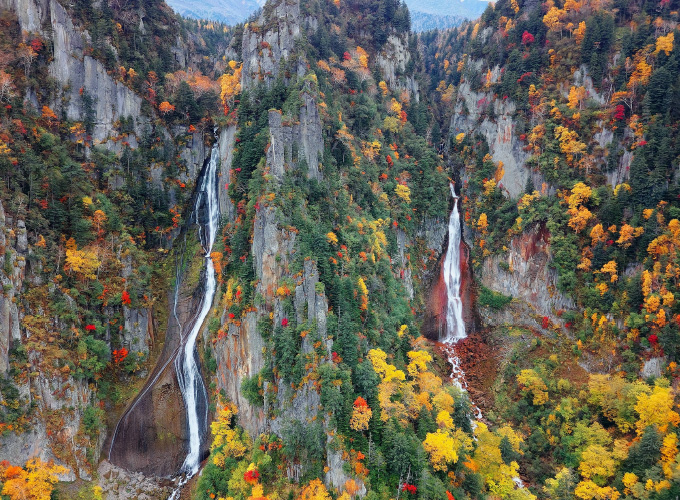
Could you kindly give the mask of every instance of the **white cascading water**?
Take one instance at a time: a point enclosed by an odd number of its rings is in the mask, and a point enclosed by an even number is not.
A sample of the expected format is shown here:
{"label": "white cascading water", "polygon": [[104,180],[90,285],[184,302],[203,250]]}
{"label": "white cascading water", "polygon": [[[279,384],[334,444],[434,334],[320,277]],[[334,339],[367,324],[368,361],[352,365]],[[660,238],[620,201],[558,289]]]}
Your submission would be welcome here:
{"label": "white cascading water", "polygon": [[[455,353],[454,346],[459,341],[467,338],[462,312],[462,303],[460,295],[461,276],[460,267],[460,254],[461,226],[459,213],[457,205],[458,199],[455,193],[454,186],[450,185],[451,194],[454,199],[454,206],[450,215],[448,228],[449,236],[447,252],[444,262],[444,279],[447,290],[447,301],[446,332],[442,342],[447,345],[448,359],[452,367],[451,379],[464,390],[468,387],[465,378],[465,374],[460,366],[460,360]],[[480,409],[471,401],[476,420],[480,420],[483,416]],[[512,478],[518,488],[524,488],[523,483],[519,477]],[[472,421],[473,429],[476,423]]]}
{"label": "white cascading water", "polygon": [[[199,471],[202,430],[207,429],[207,410],[204,405],[207,401],[207,394],[197,362],[196,339],[211,308],[216,290],[216,276],[211,254],[216,235],[220,217],[216,178],[216,171],[219,154],[217,144],[215,144],[196,199],[195,212],[198,219],[202,207],[206,216],[206,221],[199,221],[201,242],[205,255],[205,286],[199,312],[188,336],[182,339],[183,347],[175,360],[175,365],[179,386],[185,403],[188,427],[189,451],[180,470],[184,477],[170,499],[179,498],[180,488]],[[202,400],[203,410],[199,416],[199,407]]]}
{"label": "white cascading water", "polygon": [[461,273],[460,272],[460,253],[461,227],[459,213],[457,206],[458,198],[455,193],[453,185],[450,185],[451,193],[454,199],[454,205],[449,220],[448,229],[449,235],[447,252],[444,263],[444,280],[446,285],[448,302],[446,320],[446,336],[444,340],[445,343],[453,343],[466,338],[465,326],[462,315],[462,302],[460,296]]}
{"label": "white cascading water", "polygon": [[[460,295],[461,276],[460,267],[460,252],[461,230],[460,218],[457,205],[458,199],[455,193],[453,183],[450,187],[451,194],[454,199],[454,206],[450,215],[448,227],[448,244],[446,256],[443,265],[444,280],[447,292],[446,330],[442,342],[447,345],[448,358],[452,368],[451,379],[463,389],[466,389],[465,375],[460,366],[460,361],[454,350],[454,345],[459,341],[467,337],[463,318],[462,301]],[[476,414],[478,409],[474,406]]]}

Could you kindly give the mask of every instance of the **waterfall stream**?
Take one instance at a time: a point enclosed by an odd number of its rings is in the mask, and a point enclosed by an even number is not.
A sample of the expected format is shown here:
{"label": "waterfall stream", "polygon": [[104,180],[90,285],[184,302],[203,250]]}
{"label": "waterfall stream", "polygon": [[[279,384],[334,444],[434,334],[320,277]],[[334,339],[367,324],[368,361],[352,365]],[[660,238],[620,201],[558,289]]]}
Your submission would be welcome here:
{"label": "waterfall stream", "polygon": [[443,265],[443,275],[447,293],[446,330],[442,341],[446,346],[449,361],[452,367],[451,377],[461,388],[466,389],[466,384],[464,374],[460,366],[460,361],[454,350],[454,345],[459,341],[467,337],[462,311],[462,301],[460,295],[461,278],[460,261],[461,226],[458,205],[458,198],[455,193],[453,183],[449,187],[454,201],[454,205],[450,215],[448,226],[448,244],[447,251]]}
{"label": "waterfall stream", "polygon": [[197,194],[194,213],[199,227],[199,234],[205,261],[205,282],[199,311],[196,317],[191,330],[187,336],[182,332],[182,347],[175,361],[175,368],[180,389],[185,403],[189,438],[189,450],[180,471],[184,476],[170,498],[171,500],[178,498],[183,485],[198,472],[201,458],[200,454],[202,439],[207,429],[207,406],[208,401],[207,392],[200,371],[196,346],[196,340],[211,309],[217,286],[215,270],[211,257],[211,253],[216,236],[220,217],[216,176],[216,172],[219,155],[217,142],[212,149],[210,159]]}
{"label": "waterfall stream", "polygon": [[[442,342],[448,355],[448,359],[452,367],[451,379],[464,391],[467,387],[464,373],[460,365],[460,360],[455,352],[455,344],[467,337],[463,315],[462,301],[460,295],[461,280],[460,259],[461,227],[458,205],[458,197],[455,192],[453,184],[449,188],[454,201],[454,205],[450,215],[448,227],[448,244],[447,251],[443,265],[443,275],[447,293],[446,330]],[[482,418],[481,410],[472,403],[476,418]]]}
{"label": "waterfall stream", "polygon": [[[458,206],[458,197],[455,193],[453,184],[450,185],[451,194],[454,199],[454,205],[449,219],[448,230],[448,243],[447,252],[444,262],[444,279],[447,291],[446,336],[441,340],[445,347],[452,369],[451,378],[461,389],[466,390],[467,386],[465,379],[465,374],[460,365],[460,360],[455,352],[455,344],[459,341],[467,338],[463,316],[462,301],[460,295],[461,278],[460,261],[461,224]],[[483,417],[481,410],[470,400],[477,421]],[[524,488],[522,480],[516,476],[512,479],[518,488]],[[476,424],[472,421],[473,429]]]}
{"label": "waterfall stream", "polygon": [[449,235],[447,252],[444,263],[444,279],[446,286],[448,303],[446,317],[446,336],[443,340],[445,343],[452,344],[467,337],[465,330],[465,326],[462,315],[462,302],[460,296],[461,275],[460,268],[460,253],[461,227],[459,213],[457,205],[458,199],[455,193],[453,185],[450,185],[451,193],[454,199],[454,205],[449,219],[448,230]]}

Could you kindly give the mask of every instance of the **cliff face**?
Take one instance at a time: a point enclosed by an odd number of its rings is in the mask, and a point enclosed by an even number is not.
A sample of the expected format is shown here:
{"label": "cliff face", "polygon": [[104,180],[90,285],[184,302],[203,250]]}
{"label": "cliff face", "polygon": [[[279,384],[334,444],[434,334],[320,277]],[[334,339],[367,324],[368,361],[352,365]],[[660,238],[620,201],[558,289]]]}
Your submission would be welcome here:
{"label": "cliff face", "polygon": [[[468,83],[464,82],[459,87],[454,111],[450,124],[450,135],[455,136],[461,133],[469,134],[475,132],[482,134],[487,142],[491,154],[495,163],[503,162],[505,171],[499,182],[499,187],[506,190],[509,196],[514,198],[521,194],[529,177],[534,175],[524,165],[529,155],[523,151],[514,129],[513,117],[516,109],[512,101],[495,96],[490,92],[473,92]],[[493,73],[498,78],[500,70],[497,66]],[[484,110],[493,109],[492,118]],[[533,183],[541,186],[541,180],[537,178]]]}
{"label": "cliff face", "polygon": [[8,354],[11,342],[21,340],[19,314],[15,297],[22,287],[23,280],[25,276],[25,256],[27,252],[26,230],[24,221],[17,221],[15,228],[12,220],[7,220],[4,210],[0,203],[0,245],[2,249],[5,262],[5,269],[1,276],[4,293],[0,301],[0,373],[6,373],[9,368]]}
{"label": "cliff face", "polygon": [[[89,478],[99,459],[104,440],[102,427],[86,431],[83,413],[86,408],[100,407],[95,386],[72,373],[73,365],[47,361],[47,346],[55,345],[60,331],[77,331],[72,318],[78,314],[78,297],[46,280],[48,270],[37,233],[27,234],[24,214],[8,216],[0,209],[0,245],[5,264],[4,272],[0,272],[4,290],[0,303],[0,375],[5,376],[10,368],[9,350],[28,353],[23,369],[27,375],[18,377],[19,399],[30,415],[22,430],[0,436],[3,459],[22,465],[31,457],[38,456],[46,461],[53,459],[70,467],[71,471],[64,479]],[[51,57],[48,63],[48,75],[57,85],[50,101],[30,90],[24,104],[34,112],[47,105],[59,116],[72,123],[92,120],[93,127],[84,153],[89,160],[96,154],[89,146],[103,146],[116,158],[128,153],[128,174],[130,159],[145,134],[156,133],[169,144],[187,129],[170,132],[156,122],[157,116],[142,113],[143,98],[128,86],[112,77],[101,62],[87,54],[91,35],[78,27],[57,0],[1,0],[0,8],[15,15],[21,31],[39,36],[50,45]],[[164,334],[156,332],[159,307],[148,304],[138,306],[130,304],[102,306],[102,314],[111,318],[120,316],[120,338],[114,346],[123,345],[142,360],[147,358]],[[186,171],[180,174],[182,180],[192,186],[207,155],[202,134],[196,134],[189,146],[177,151],[186,166]],[[116,270],[118,283],[135,283],[139,276],[140,258],[118,247],[111,252],[122,264]],[[150,176],[141,182],[162,192],[170,203],[176,202],[175,192],[166,185],[167,170],[164,163],[154,161],[149,167]],[[123,169],[111,164],[109,156],[109,163],[97,164],[109,190],[123,192],[127,187]],[[180,439],[184,431],[181,418],[166,414],[162,425],[175,425],[174,439]],[[113,350],[117,324],[105,324],[104,342]],[[64,301],[66,309],[59,313],[46,305],[46,295],[52,300]],[[39,327],[51,331],[49,337],[38,336]],[[124,133],[120,133],[122,121],[132,125]],[[130,378],[132,383],[146,371],[142,370]],[[175,393],[173,407],[182,405]],[[181,39],[176,53],[182,55]],[[155,399],[169,396],[156,393]],[[8,394],[1,394],[3,402]]]}
{"label": "cliff face", "polygon": [[537,226],[517,237],[513,238],[507,256],[496,256],[485,259],[479,274],[481,284],[492,290],[513,298],[510,306],[499,312],[484,308],[480,310],[485,323],[493,326],[502,324],[521,325],[531,328],[539,328],[542,324],[544,316],[557,323],[562,311],[575,308],[572,300],[562,294],[557,287],[557,274],[552,266],[552,255],[549,232],[545,227]]}
{"label": "cliff face", "polygon": [[[319,30],[321,20],[301,13],[299,2],[282,1],[266,5],[259,19],[244,27],[242,87],[252,93],[260,82],[270,90],[278,77],[289,86],[290,97],[283,109],[267,109],[264,153],[251,177],[258,182],[258,190],[234,206],[226,198],[220,202],[229,222],[227,232],[234,240],[234,231],[247,230],[251,237],[242,255],[232,255],[232,260],[252,261],[253,277],[246,280],[230,274],[224,295],[215,307],[221,324],[211,346],[216,362],[216,392],[238,406],[238,422],[252,436],[272,434],[286,440],[295,431],[316,440],[316,429],[321,430],[326,484],[340,490],[348,479],[356,479],[361,496],[367,492],[362,480],[346,471],[348,459],[340,439],[334,437],[336,424],[322,404],[321,372],[337,369],[339,338],[347,334],[338,330],[338,313],[325,289],[334,272],[325,261],[301,256],[327,242],[325,232],[310,251],[309,235],[318,229],[311,226],[300,227],[300,220],[310,216],[306,208],[316,200],[302,200],[295,209],[282,210],[280,201],[295,196],[292,186],[300,190],[326,190],[348,174],[333,170],[327,174],[326,166],[341,162],[333,158],[340,143],[330,130],[332,119],[328,113],[328,96],[319,91],[319,69],[313,75],[303,48],[304,38]],[[432,217],[420,225],[421,232],[402,230],[397,223],[384,230],[394,238],[388,274],[396,284],[390,284],[414,300],[422,300],[425,286],[424,268],[433,274],[429,260],[416,269],[413,262],[425,245],[436,255],[440,255],[445,241],[445,219]],[[404,90],[417,103],[419,88],[414,76],[404,74],[411,56],[404,36],[391,35],[383,48],[375,54],[376,68],[393,90]],[[234,169],[236,151],[250,146],[236,140],[241,130],[229,128],[220,137],[222,164],[221,186],[237,186],[243,191],[242,170],[255,166],[242,162]],[[286,471],[289,478],[299,481],[313,464],[303,456],[291,460]],[[300,376],[292,381],[282,374],[276,358],[289,355],[285,348],[297,353],[287,361],[300,367]],[[243,309],[239,299],[250,285],[255,299]],[[380,294],[381,282],[367,280],[372,293]],[[334,262],[343,252],[339,245],[331,255]],[[204,334],[206,344],[212,341],[207,330]],[[316,446],[311,441],[301,448]],[[351,197],[344,205],[352,205]]]}
{"label": "cliff face", "polygon": [[[558,311],[573,308],[575,304],[556,289],[558,279],[552,260],[549,230],[542,224],[531,228],[519,236],[512,238],[506,255],[482,257],[474,272],[477,283],[491,290],[513,298],[511,305],[500,312],[485,307],[480,309],[482,324],[486,326],[513,324],[535,327],[541,325],[543,316],[556,320]],[[527,165],[530,153],[520,140],[517,131],[517,105],[507,96],[502,96],[492,91],[474,91],[464,77],[457,90],[450,121],[449,140],[454,142],[459,134],[470,135],[480,134],[488,148],[490,159],[497,167],[494,178],[498,188],[507,199],[517,199],[523,194],[528,183],[540,187],[542,195],[552,195],[555,191],[541,173]],[[485,79],[488,87],[501,81],[502,72],[498,65],[483,72],[484,60],[471,60],[466,62],[466,67],[470,74]],[[471,220],[464,227],[464,239],[472,244],[480,236],[475,234],[475,221]],[[458,174],[465,185],[470,181],[472,168],[460,168]],[[592,86],[592,80],[578,75],[574,77],[585,79]],[[601,141],[608,141],[605,133]]]}
{"label": "cliff face", "polygon": [[95,122],[92,136],[94,141],[105,142],[114,130],[114,123],[121,118],[133,117],[135,121],[135,130],[139,133],[147,122],[147,118],[141,115],[141,98],[123,84],[112,79],[102,64],[84,52],[88,37],[88,33],[79,33],[65,10],[57,0],[2,0],[0,6],[15,13],[23,31],[49,36],[53,44],[53,59],[49,67],[50,75],[64,87],[59,97],[49,104],[55,110],[64,111],[69,120],[80,121],[85,119],[86,111],[82,96],[84,91],[94,98],[94,108]]}
{"label": "cliff face", "polygon": [[[295,52],[295,41],[300,37],[305,21],[300,12],[300,0],[279,0],[275,2],[268,2],[257,20],[249,24],[243,36],[242,55],[243,66],[242,75],[242,88],[247,89],[252,88],[260,81],[271,83],[279,74],[281,60],[287,61]],[[306,70],[306,64],[303,59],[299,59],[295,70],[299,76],[303,76]]]}

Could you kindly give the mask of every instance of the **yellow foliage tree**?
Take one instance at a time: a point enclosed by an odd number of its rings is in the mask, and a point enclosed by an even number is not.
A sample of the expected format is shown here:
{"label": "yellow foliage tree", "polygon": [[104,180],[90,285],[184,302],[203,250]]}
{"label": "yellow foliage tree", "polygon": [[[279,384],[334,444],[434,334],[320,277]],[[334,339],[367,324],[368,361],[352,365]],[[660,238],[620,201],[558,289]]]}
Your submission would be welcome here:
{"label": "yellow foliage tree", "polygon": [[568,106],[571,110],[577,108],[582,109],[582,105],[587,96],[587,92],[584,86],[580,86],[578,87],[572,86],[569,91],[568,98]]}
{"label": "yellow foliage tree", "polygon": [[368,430],[370,420],[372,417],[372,411],[363,398],[359,397],[354,401],[353,412],[350,421],[350,427],[356,431]]}
{"label": "yellow foliage tree", "polygon": [[76,272],[86,279],[95,279],[96,277],[95,273],[99,269],[101,262],[94,251],[88,249],[78,250],[74,239],[70,238],[66,244],[66,252],[65,269],[69,272]]}
{"label": "yellow foliage tree", "polygon": [[573,35],[578,45],[579,44],[583,41],[586,31],[586,23],[585,21],[581,21],[576,29],[574,30]]}
{"label": "yellow foliage tree", "polygon": [[620,497],[620,493],[615,488],[609,487],[601,487],[591,480],[586,480],[579,483],[576,488],[574,493],[577,498],[584,500],[616,500]]}
{"label": "yellow foliage tree", "polygon": [[395,192],[399,198],[401,198],[404,202],[409,203],[411,202],[410,195],[410,188],[407,186],[403,184],[397,184],[396,189],[395,187]]}
{"label": "yellow foliage tree", "polygon": [[589,446],[582,452],[579,467],[582,476],[587,479],[596,479],[603,480],[609,478],[615,474],[618,463],[611,452],[603,446],[598,444],[594,444]]}
{"label": "yellow foliage tree", "polygon": [[454,424],[451,415],[448,411],[442,410],[437,414],[436,421],[437,425],[442,429],[446,430],[447,429],[454,429]]}
{"label": "yellow foliage tree", "polygon": [[453,433],[439,429],[434,433],[428,433],[423,443],[423,447],[430,457],[430,462],[435,470],[447,470],[449,464],[454,464],[458,462],[460,450],[470,451],[472,448],[472,439],[460,430],[455,430]]}
{"label": "yellow foliage tree", "polygon": [[407,366],[407,371],[411,377],[415,377],[418,373],[427,372],[427,363],[432,361],[432,356],[426,351],[422,350],[420,351],[409,351],[407,355],[410,360],[409,364]]}
{"label": "yellow foliage tree", "polygon": [[241,91],[241,82],[242,64],[238,64],[234,61],[229,61],[229,67],[232,73],[224,73],[218,80],[220,87],[220,98],[226,114],[233,105],[234,99]]}
{"label": "yellow foliage tree", "polygon": [[27,461],[24,468],[8,466],[4,473],[2,495],[6,495],[12,500],[50,500],[54,484],[58,481],[58,475],[68,473],[69,469],[60,465],[56,465],[52,462],[44,463],[38,457]]}
{"label": "yellow foliage tree", "polygon": [[655,55],[662,51],[667,55],[668,57],[673,49],[674,41],[674,32],[671,32],[664,36],[660,36],[656,41],[656,48],[654,52]]}
{"label": "yellow foliage tree", "polygon": [[332,500],[325,486],[321,480],[317,478],[313,480],[302,490],[301,494],[297,498],[297,500]]}
{"label": "yellow foliage tree", "polygon": [[575,156],[584,153],[586,150],[586,146],[584,142],[579,141],[578,132],[570,130],[567,127],[559,126],[555,128],[555,137],[560,141],[560,149],[562,153],[565,153],[567,162],[571,164]]}
{"label": "yellow foliage tree", "polygon": [[634,237],[638,237],[644,233],[644,228],[642,227],[634,228],[628,224],[624,224],[621,228],[619,234],[619,238],[616,243],[620,245],[624,248],[629,248],[631,245]]}
{"label": "yellow foliage tree", "polygon": [[477,229],[485,235],[488,227],[488,219],[486,213],[482,213],[479,218],[477,222]]}
{"label": "yellow foliage tree", "polygon": [[604,229],[601,223],[599,223],[592,228],[590,234],[592,247],[598,244],[598,243],[602,243],[606,241],[607,232]]}
{"label": "yellow foliage tree", "polygon": [[673,478],[675,471],[679,470],[680,464],[677,460],[678,458],[678,436],[674,433],[669,433],[664,437],[661,449],[661,458],[662,468],[665,476],[669,479]]}
{"label": "yellow foliage tree", "polygon": [[213,441],[211,445],[211,451],[215,452],[213,458],[214,464],[220,467],[224,466],[225,459],[229,457],[239,459],[243,457],[248,449],[247,445],[248,439],[247,433],[243,434],[240,430],[233,428],[233,418],[237,411],[235,405],[228,403],[219,407],[215,419],[211,424],[211,432],[213,436]]}
{"label": "yellow foliage tree", "polygon": [[543,22],[550,31],[554,32],[561,31],[563,27],[562,20],[565,12],[554,6],[553,5],[543,17]]}
{"label": "yellow foliage tree", "polygon": [[546,384],[534,369],[523,369],[517,377],[517,380],[522,388],[522,392],[533,394],[533,405],[542,405],[548,402],[549,398]]}
{"label": "yellow foliage tree", "polygon": [[601,273],[610,274],[610,278],[612,283],[618,280],[617,269],[617,265],[616,261],[612,260],[602,266],[601,270],[598,272]]}
{"label": "yellow foliage tree", "polygon": [[636,425],[637,432],[640,436],[649,425],[657,425],[660,432],[665,433],[669,424],[680,425],[680,415],[673,409],[675,405],[673,390],[669,387],[655,386],[650,394],[643,393],[638,396],[637,404],[635,406],[635,411],[640,415]]}
{"label": "yellow foliage tree", "polygon": [[396,369],[394,365],[389,364],[386,362],[387,356],[385,352],[380,349],[371,349],[368,354],[368,357],[372,364],[376,373],[380,376],[383,382],[389,382],[394,380],[399,381],[405,381],[405,375],[403,371]]}

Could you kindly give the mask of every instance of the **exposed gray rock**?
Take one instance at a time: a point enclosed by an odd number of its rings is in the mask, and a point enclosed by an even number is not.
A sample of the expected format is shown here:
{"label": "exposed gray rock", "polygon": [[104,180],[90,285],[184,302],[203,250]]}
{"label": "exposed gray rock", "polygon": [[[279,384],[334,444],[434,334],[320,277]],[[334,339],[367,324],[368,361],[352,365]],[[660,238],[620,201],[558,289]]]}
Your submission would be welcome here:
{"label": "exposed gray rock", "polygon": [[282,115],[280,111],[276,110],[269,110],[269,117],[270,145],[267,151],[267,164],[270,170],[270,174],[280,181],[282,180],[285,172],[284,164],[287,157],[290,162],[292,154],[292,127],[282,125]]}
{"label": "exposed gray rock", "polygon": [[[464,82],[459,86],[454,114],[451,119],[450,134],[454,136],[460,133],[467,133],[478,132],[484,135],[489,146],[491,154],[495,163],[503,162],[504,174],[499,183],[500,187],[506,190],[510,197],[514,198],[523,193],[530,172],[524,166],[529,154],[523,150],[519,141],[514,133],[514,123],[512,118],[516,108],[513,102],[507,99],[497,99],[490,93],[477,93],[472,91],[468,82]],[[493,104],[494,121],[486,114],[481,113]]]}
{"label": "exposed gray rock", "polygon": [[482,308],[480,311],[485,323],[494,325],[505,324],[513,324],[534,327],[540,326],[542,317],[546,316],[557,322],[556,310],[573,308],[574,304],[570,299],[562,295],[557,288],[557,273],[551,267],[550,235],[546,229],[536,226],[512,240],[507,255],[489,257],[483,261],[481,273],[481,282],[483,286],[507,296],[513,296],[513,302],[502,311],[496,312]]}
{"label": "exposed gray rock", "polygon": [[95,121],[92,137],[95,142],[104,141],[114,129],[113,123],[122,117],[140,117],[142,99],[123,84],[112,79],[102,64],[93,58],[84,54],[85,43],[84,36],[73,24],[66,11],[57,0],[0,0],[0,7],[15,12],[22,29],[27,32],[41,33],[53,40],[53,59],[49,67],[50,76],[67,88],[64,96],[50,103],[56,111],[64,108],[68,120],[81,121],[85,118],[85,112],[81,89],[93,98]]}
{"label": "exposed gray rock", "polygon": [[233,222],[235,218],[234,208],[228,193],[228,187],[231,182],[231,170],[234,152],[235,137],[237,128],[233,125],[221,130],[218,139],[219,145],[220,165],[218,185],[220,213],[230,222]]}
{"label": "exposed gray rock", "polygon": [[281,60],[286,61],[293,54],[296,40],[301,34],[300,0],[279,0],[278,3],[268,3],[257,20],[250,23],[244,31],[242,46],[242,58],[243,62],[242,75],[242,86],[244,90],[254,87],[259,81],[273,82],[279,74]]}
{"label": "exposed gray rock", "polygon": [[640,376],[645,379],[652,377],[658,378],[662,376],[663,371],[666,361],[666,357],[653,357],[646,361],[645,362],[641,371]]}
{"label": "exposed gray rock", "polygon": [[334,440],[338,438],[327,436],[327,464],[328,470],[325,475],[324,481],[328,487],[336,488],[341,492],[344,488],[345,482],[350,479],[354,479],[359,488],[357,495],[363,498],[367,493],[365,485],[362,480],[348,476],[345,472],[343,466],[345,462],[342,458],[342,451]]}
{"label": "exposed gray rock", "polygon": [[442,219],[426,218],[418,229],[417,237],[425,240],[426,247],[430,250],[442,251],[445,239],[448,232],[448,221]]}
{"label": "exposed gray rock", "polygon": [[300,109],[300,120],[298,138],[300,146],[300,155],[305,157],[308,168],[308,177],[321,180],[322,175],[319,169],[321,158],[322,160],[324,147],[323,140],[321,122],[315,98],[307,92],[303,92],[301,96],[302,101],[302,105]]}
{"label": "exposed gray rock", "polygon": [[413,299],[414,295],[414,291],[410,266],[406,254],[406,250],[409,245],[406,235],[400,227],[397,231],[397,241],[400,263],[400,277],[403,281],[404,286],[407,292],[409,299]]}
{"label": "exposed gray rock", "polygon": [[625,149],[616,169],[606,174],[609,185],[613,188],[617,185],[627,181],[630,175],[630,167],[634,157],[634,152]]}
{"label": "exposed gray rock", "polygon": [[387,40],[382,50],[377,54],[376,59],[377,64],[380,69],[383,80],[387,83],[390,88],[396,90],[406,89],[415,101],[419,102],[419,87],[418,83],[412,75],[405,75],[406,67],[411,59],[411,55],[408,49],[406,40],[404,36],[390,35]]}
{"label": "exposed gray rock", "polygon": [[[202,132],[196,132],[189,135],[191,138],[188,142],[186,147],[181,150],[180,155],[186,166],[186,171],[180,177],[184,183],[193,183],[198,178],[204,163],[210,152],[206,147],[203,138]],[[176,136],[186,134],[186,130],[182,126],[181,130],[172,131]]]}
{"label": "exposed gray rock", "polygon": [[124,343],[130,352],[135,353],[140,353],[148,354],[149,350],[149,342],[152,335],[152,326],[149,320],[149,311],[145,309],[133,309],[123,306],[124,322]]}
{"label": "exposed gray rock", "polygon": [[280,110],[269,110],[269,121],[270,143],[267,153],[267,164],[270,172],[278,181],[282,180],[286,170],[290,168],[299,168],[301,159],[307,164],[307,176],[321,181],[320,161],[323,155],[323,142],[321,122],[315,98],[307,92],[303,92],[301,96],[302,102],[298,124],[288,117],[283,117]]}
{"label": "exposed gray rock", "polygon": [[156,500],[166,500],[172,492],[174,484],[170,480],[151,477],[146,477],[140,473],[131,472],[116,466],[105,460],[99,465],[98,472],[98,484],[103,489],[104,500],[139,500],[143,499]]}
{"label": "exposed gray rock", "polygon": [[588,99],[592,99],[601,106],[605,104],[608,100],[602,95],[600,95],[594,87],[592,78],[588,74],[587,66],[583,63],[574,73],[574,86],[585,87]]}

